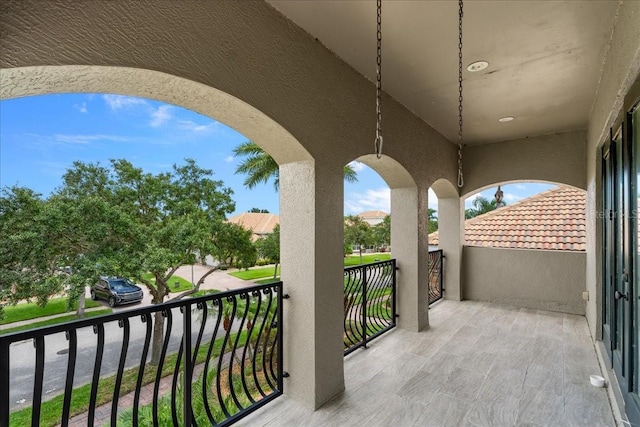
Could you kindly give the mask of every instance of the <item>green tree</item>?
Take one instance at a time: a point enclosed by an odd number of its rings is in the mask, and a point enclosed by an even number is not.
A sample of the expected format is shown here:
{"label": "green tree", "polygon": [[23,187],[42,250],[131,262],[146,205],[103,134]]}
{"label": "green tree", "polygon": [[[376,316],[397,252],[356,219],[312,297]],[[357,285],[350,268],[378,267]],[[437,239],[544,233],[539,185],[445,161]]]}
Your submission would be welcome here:
{"label": "green tree", "polygon": [[[262,183],[266,183],[273,179],[275,191],[279,190],[279,167],[274,159],[257,145],[250,141],[246,141],[233,149],[235,157],[243,157],[242,162],[237,166],[235,174],[247,174],[243,183],[247,188],[251,189]],[[357,174],[353,168],[349,165],[344,165],[344,179],[348,182],[357,182]]]}
{"label": "green tree", "polygon": [[273,232],[269,234],[265,237],[260,239],[256,242],[258,249],[259,255],[263,258],[269,259],[273,263],[275,264],[274,271],[274,280],[277,276],[277,269],[280,262],[280,228],[279,224],[274,227]]}
{"label": "green tree", "polygon": [[345,218],[344,227],[344,240],[348,243],[359,246],[360,262],[362,265],[362,252],[363,246],[373,244],[374,240],[374,236],[372,228],[369,224],[357,216],[352,215]]}
{"label": "green tree", "polygon": [[[496,209],[499,207],[495,199],[490,200],[482,196],[478,196],[472,203],[472,208],[465,209],[465,218],[468,219],[478,216]],[[503,204],[504,207],[504,201]]]}
{"label": "green tree", "polygon": [[213,256],[218,260],[230,266],[236,265],[240,268],[247,268],[255,265],[257,258],[257,249],[251,239],[253,232],[237,224],[225,222],[220,227],[216,234],[215,239],[216,244],[213,249]]}
{"label": "green tree", "polygon": [[429,208],[428,209],[428,233],[432,233],[438,230],[438,219],[436,213],[437,213],[435,209]]}
{"label": "green tree", "polygon": [[390,215],[386,215],[382,222],[375,225],[373,227],[374,244],[381,246],[389,245],[390,243],[391,228],[390,219]]}

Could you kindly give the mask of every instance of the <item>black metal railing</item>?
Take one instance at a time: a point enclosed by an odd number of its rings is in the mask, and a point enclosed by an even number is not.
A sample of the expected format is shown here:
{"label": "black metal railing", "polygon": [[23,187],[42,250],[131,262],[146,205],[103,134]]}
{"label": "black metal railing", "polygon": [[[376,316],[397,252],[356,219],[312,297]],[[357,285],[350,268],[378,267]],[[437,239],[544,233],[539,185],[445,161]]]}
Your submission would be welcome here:
{"label": "black metal railing", "polygon": [[344,268],[344,355],[348,354],[360,347],[366,347],[367,342],[375,338],[394,327],[396,323],[396,268],[395,259],[352,267]]}
{"label": "black metal railing", "polygon": [[[282,394],[283,384],[282,353],[282,282],[269,284],[166,303],[68,323],[0,336],[0,426],[17,425],[41,425],[41,414],[50,409],[43,407],[58,399],[58,423],[66,427],[77,401],[82,395],[87,425],[101,424],[143,426],[173,425],[178,426],[229,425]],[[32,403],[24,410],[15,404],[24,400]],[[45,401],[57,394],[51,402]],[[60,389],[62,393],[49,393]]]}
{"label": "black metal railing", "polygon": [[444,256],[442,250],[436,250],[434,251],[430,251],[428,255],[429,264],[428,268],[429,276],[429,281],[428,304],[430,305],[443,298],[443,262]]}

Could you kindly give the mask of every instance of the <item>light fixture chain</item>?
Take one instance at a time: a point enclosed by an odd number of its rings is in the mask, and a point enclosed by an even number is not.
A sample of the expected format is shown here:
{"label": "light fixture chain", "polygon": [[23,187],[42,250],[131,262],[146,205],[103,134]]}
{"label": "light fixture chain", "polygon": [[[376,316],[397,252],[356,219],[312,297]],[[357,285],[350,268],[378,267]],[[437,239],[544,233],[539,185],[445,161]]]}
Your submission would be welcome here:
{"label": "light fixture chain", "polygon": [[376,136],[374,146],[376,155],[379,160],[382,156],[382,151],[383,139],[381,130],[382,118],[381,110],[382,98],[382,60],[381,55],[382,39],[381,24],[382,0],[377,0],[377,55],[376,62],[377,66],[376,79]]}
{"label": "light fixture chain", "polygon": [[463,187],[464,181],[462,164],[463,156],[463,119],[462,115],[463,111],[463,86],[462,69],[463,65],[462,56],[463,41],[462,43],[463,32],[462,28],[463,10],[463,0],[459,0],[459,38],[458,49],[459,65],[458,82],[459,84],[458,89],[459,93],[458,102],[458,116],[459,120],[458,139],[458,187]]}

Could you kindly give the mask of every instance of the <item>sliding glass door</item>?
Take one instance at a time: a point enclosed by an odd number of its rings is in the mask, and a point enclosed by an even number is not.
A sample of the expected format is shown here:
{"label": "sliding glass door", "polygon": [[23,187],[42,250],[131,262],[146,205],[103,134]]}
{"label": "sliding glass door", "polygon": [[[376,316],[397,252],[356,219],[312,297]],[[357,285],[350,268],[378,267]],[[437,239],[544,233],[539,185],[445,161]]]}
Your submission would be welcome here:
{"label": "sliding glass door", "polygon": [[625,399],[625,408],[632,425],[640,427],[640,402],[638,395],[640,381],[639,366],[640,319],[639,298],[640,269],[638,213],[640,190],[640,123],[638,108],[634,107],[627,115],[626,119],[603,149],[602,155],[603,238],[603,339],[611,364],[619,383]]}

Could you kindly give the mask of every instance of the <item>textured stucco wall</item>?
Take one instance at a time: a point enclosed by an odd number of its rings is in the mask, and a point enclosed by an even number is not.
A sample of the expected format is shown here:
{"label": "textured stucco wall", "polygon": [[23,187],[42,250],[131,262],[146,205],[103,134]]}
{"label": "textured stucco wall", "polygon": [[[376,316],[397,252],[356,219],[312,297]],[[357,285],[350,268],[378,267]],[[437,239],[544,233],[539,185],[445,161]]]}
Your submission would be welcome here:
{"label": "textured stucco wall", "polygon": [[617,19],[603,66],[601,79],[591,113],[587,134],[587,168],[586,179],[587,201],[586,211],[587,215],[587,228],[586,286],[591,296],[586,308],[586,316],[592,336],[601,339],[602,287],[601,273],[602,257],[601,227],[598,213],[602,207],[600,195],[601,189],[601,173],[600,148],[608,138],[610,128],[622,112],[625,95],[640,76],[640,1],[625,1],[620,4]]}
{"label": "textured stucco wall", "polygon": [[582,293],[585,289],[585,253],[572,252],[517,250],[471,247],[465,246],[463,252],[463,297],[470,300],[487,301],[523,307],[585,315],[585,303],[582,298]]}
{"label": "textured stucco wall", "polygon": [[585,189],[585,184],[586,131],[573,131],[561,133],[469,147],[465,151],[464,159],[465,169],[465,184],[462,190],[462,194],[470,194],[487,186],[508,181],[546,181],[570,185],[578,188]]}

